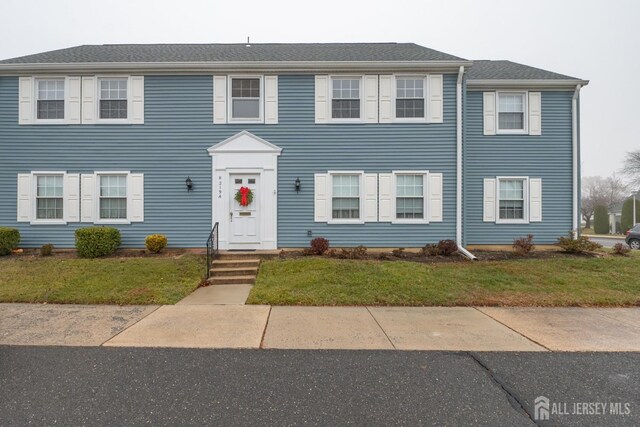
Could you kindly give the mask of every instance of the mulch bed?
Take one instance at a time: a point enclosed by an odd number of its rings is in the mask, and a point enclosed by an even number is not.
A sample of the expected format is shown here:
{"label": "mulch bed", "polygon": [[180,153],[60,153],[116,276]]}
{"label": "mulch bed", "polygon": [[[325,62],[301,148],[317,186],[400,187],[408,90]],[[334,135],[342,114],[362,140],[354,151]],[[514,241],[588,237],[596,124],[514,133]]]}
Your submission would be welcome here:
{"label": "mulch bed", "polygon": [[[199,254],[204,253],[202,250],[180,249],[165,249],[159,254],[152,253],[144,249],[118,249],[114,254],[100,258],[179,258],[186,254],[195,253]],[[13,252],[11,256],[21,258],[42,258],[39,248],[28,248],[26,249],[19,249]],[[53,253],[48,257],[59,259],[78,259],[77,252],[73,249],[54,249]]]}

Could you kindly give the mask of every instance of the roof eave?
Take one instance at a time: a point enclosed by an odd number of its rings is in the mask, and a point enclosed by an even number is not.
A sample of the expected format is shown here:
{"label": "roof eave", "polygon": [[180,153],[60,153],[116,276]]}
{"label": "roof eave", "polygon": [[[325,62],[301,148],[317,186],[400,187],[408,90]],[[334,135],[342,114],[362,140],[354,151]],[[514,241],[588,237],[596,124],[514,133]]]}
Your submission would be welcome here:
{"label": "roof eave", "polygon": [[273,72],[282,71],[338,71],[342,70],[357,71],[382,70],[415,70],[422,69],[445,70],[456,70],[461,66],[471,66],[473,61],[461,60],[446,60],[442,61],[248,61],[226,62],[127,62],[53,63],[18,63],[0,64],[0,75],[14,75],[22,73],[81,72],[107,72],[140,71],[158,73],[179,71],[184,72],[237,71],[269,71]]}
{"label": "roof eave", "polygon": [[553,89],[566,88],[574,89],[576,85],[585,86],[590,82],[588,80],[574,79],[469,79],[466,81],[468,89],[480,89],[501,88],[506,89],[527,87],[544,89],[545,88]]}

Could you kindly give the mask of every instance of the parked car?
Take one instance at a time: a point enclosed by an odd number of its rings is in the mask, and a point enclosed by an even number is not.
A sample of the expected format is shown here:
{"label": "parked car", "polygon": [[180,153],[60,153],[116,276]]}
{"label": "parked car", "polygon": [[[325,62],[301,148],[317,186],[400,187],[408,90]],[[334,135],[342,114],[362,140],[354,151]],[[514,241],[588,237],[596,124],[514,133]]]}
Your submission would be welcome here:
{"label": "parked car", "polygon": [[640,249],[640,224],[636,224],[635,226],[628,231],[627,230],[625,242],[633,249],[637,249],[636,250]]}

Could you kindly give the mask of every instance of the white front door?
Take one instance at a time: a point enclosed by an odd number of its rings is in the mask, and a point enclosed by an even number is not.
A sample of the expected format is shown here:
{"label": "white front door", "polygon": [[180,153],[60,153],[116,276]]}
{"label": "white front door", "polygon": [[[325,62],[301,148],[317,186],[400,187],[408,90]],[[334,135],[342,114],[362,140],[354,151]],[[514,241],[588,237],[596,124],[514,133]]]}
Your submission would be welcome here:
{"label": "white front door", "polygon": [[[230,210],[229,214],[230,228],[229,244],[237,248],[247,247],[249,248],[261,243],[260,233],[259,202],[260,199],[259,182],[260,175],[256,174],[230,174]],[[236,199],[236,195],[242,187],[250,189],[253,197],[251,201],[248,205],[244,206]]]}

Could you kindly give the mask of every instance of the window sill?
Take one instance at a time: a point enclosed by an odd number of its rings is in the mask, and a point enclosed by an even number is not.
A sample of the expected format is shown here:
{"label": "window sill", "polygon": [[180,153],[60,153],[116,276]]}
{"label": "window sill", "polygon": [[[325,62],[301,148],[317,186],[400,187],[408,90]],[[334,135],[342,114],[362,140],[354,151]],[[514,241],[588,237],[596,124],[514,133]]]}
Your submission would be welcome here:
{"label": "window sill", "polygon": [[352,225],[357,224],[362,224],[366,223],[362,220],[358,219],[359,220],[329,220],[327,223],[331,225],[350,224]]}
{"label": "window sill", "polygon": [[121,220],[114,219],[112,220],[96,220],[93,224],[100,225],[125,225],[132,224],[130,220],[123,219]]}
{"label": "window sill", "polygon": [[504,220],[496,220],[496,224],[529,224],[529,221],[523,219],[521,220],[506,220],[502,219]]}
{"label": "window sill", "polygon": [[431,123],[425,118],[394,118],[392,122],[395,123],[414,123],[412,124],[419,123],[421,124],[426,123]]}
{"label": "window sill", "polygon": [[126,119],[98,119],[96,120],[96,124],[131,124],[130,120],[128,118]]}
{"label": "window sill", "polygon": [[396,219],[391,221],[392,224],[429,224],[429,220],[413,220],[409,219],[405,220],[401,219]]}
{"label": "window sill", "polygon": [[228,123],[229,124],[264,124],[264,120],[260,119],[237,119],[229,118]]}
{"label": "window sill", "polygon": [[34,220],[30,222],[30,225],[67,225],[67,221],[61,220]]}
{"label": "window sill", "polygon": [[524,130],[497,130],[496,133],[496,135],[528,135],[528,131]]}
{"label": "window sill", "polygon": [[362,119],[341,119],[332,118],[328,119],[327,123],[332,124],[359,124],[364,123],[366,122]]}
{"label": "window sill", "polygon": [[46,120],[44,119],[37,119],[32,123],[35,125],[66,125],[71,124],[70,122],[65,119]]}

